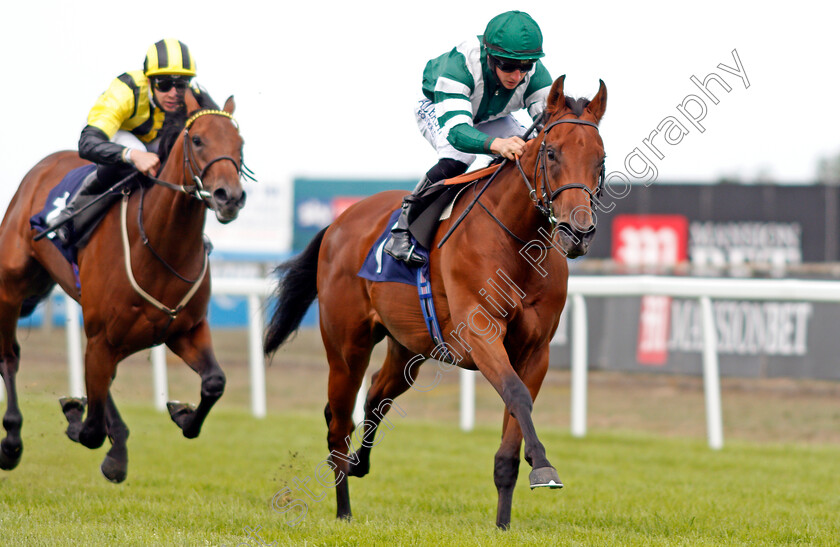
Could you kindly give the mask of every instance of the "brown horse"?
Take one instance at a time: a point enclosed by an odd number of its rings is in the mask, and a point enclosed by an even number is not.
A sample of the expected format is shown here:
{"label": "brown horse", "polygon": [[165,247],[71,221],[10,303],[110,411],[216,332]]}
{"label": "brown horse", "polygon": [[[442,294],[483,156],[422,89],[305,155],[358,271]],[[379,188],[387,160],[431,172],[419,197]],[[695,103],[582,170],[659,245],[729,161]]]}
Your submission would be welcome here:
{"label": "brown horse", "polygon": [[[415,288],[403,283],[372,282],[357,275],[373,242],[384,232],[390,213],[399,207],[403,193],[395,191],[379,193],[349,207],[333,224],[317,235],[301,255],[279,266],[278,304],[266,332],[265,351],[272,354],[298,327],[303,314],[317,295],[319,303],[320,326],[329,364],[328,403],[325,409],[331,465],[335,472],[338,518],[351,518],[347,476],[364,476],[368,471],[375,430],[396,397],[414,385],[419,363],[429,357],[481,372],[501,396],[505,405],[502,442],[495,458],[494,480],[498,491],[497,527],[509,528],[513,490],[518,474],[520,447],[524,437],[526,461],[532,466],[530,487],[563,487],[537,436],[530,413],[549,364],[549,342],[556,329],[566,300],[568,269],[566,258],[585,254],[595,230],[593,204],[603,182],[604,148],[597,126],[606,108],[606,89],[603,83],[593,100],[565,98],[562,77],[555,81],[548,96],[545,128],[530,142],[520,162],[503,166],[474,209],[440,247],[441,236],[454,224],[451,219],[442,222],[429,258],[433,302],[445,341],[435,344],[428,333]],[[389,346],[383,367],[375,374],[366,398],[364,431],[358,451],[351,454],[352,410],[375,344],[387,337]],[[453,206],[452,220],[465,210],[471,192]]]}
{"label": "brown horse", "polygon": [[185,104],[192,117],[182,120],[174,144],[155,185],[123,193],[121,205],[112,207],[92,234],[87,245],[78,252],[78,283],[72,266],[48,239],[33,240],[36,233],[30,226],[30,218],[44,207],[48,192],[71,170],[86,164],[74,150],[55,153],[42,160],[26,175],[11,202],[0,227],[0,372],[4,378],[8,402],[3,421],[7,434],[0,444],[0,468],[10,470],[18,464],[22,454],[21,417],[15,383],[21,351],[15,335],[19,316],[28,314],[56,283],[81,304],[86,335],[85,372],[87,415],[83,422],[84,399],[62,399],[62,408],[69,422],[67,436],[91,449],[101,447],[107,434],[113,445],[100,466],[107,479],[119,483],[127,477],[127,430],[108,392],[119,361],[136,352],[163,342],[201,376],[201,400],[198,407],[169,403],[170,415],[188,438],[196,437],[211,407],[223,393],[226,379],[214,356],[206,314],[210,295],[210,281],[203,231],[207,208],[212,209],[220,222],[234,221],[246,199],[240,180],[242,139],[231,115],[235,107],[231,96],[222,110],[202,109],[189,92]]}

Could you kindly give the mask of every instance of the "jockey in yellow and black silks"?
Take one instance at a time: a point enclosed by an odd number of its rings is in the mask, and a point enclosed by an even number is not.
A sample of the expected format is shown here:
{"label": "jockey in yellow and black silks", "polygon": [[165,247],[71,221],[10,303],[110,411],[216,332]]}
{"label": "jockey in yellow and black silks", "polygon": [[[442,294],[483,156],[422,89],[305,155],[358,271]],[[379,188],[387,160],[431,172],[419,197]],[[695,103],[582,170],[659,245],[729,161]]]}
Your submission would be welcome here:
{"label": "jockey in yellow and black silks", "polygon": [[67,243],[71,237],[72,225],[65,220],[120,180],[137,171],[147,175],[155,175],[161,166],[158,150],[159,133],[168,115],[183,113],[185,92],[189,89],[202,103],[202,98],[210,100],[192,80],[196,75],[196,63],[187,46],[179,40],[168,38],[157,42],[148,48],[142,70],[128,71],[116,77],[96,101],[89,113],[79,141],[79,156],[97,164],[96,178],[89,177],[76,194],[53,220],[50,226],[58,226],[54,236]]}

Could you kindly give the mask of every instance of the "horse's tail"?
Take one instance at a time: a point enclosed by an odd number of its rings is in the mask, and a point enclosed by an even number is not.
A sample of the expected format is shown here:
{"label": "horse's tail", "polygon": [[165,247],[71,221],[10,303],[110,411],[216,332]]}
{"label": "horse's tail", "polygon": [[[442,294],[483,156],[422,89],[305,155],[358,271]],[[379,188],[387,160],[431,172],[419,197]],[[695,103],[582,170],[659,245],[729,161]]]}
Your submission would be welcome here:
{"label": "horse's tail", "polygon": [[279,265],[275,270],[279,278],[278,285],[275,294],[277,299],[276,306],[266,328],[264,339],[264,351],[266,355],[272,354],[298,329],[303,318],[308,309],[317,296],[316,276],[319,252],[326,229],[325,227],[313,238],[304,251],[297,256]]}

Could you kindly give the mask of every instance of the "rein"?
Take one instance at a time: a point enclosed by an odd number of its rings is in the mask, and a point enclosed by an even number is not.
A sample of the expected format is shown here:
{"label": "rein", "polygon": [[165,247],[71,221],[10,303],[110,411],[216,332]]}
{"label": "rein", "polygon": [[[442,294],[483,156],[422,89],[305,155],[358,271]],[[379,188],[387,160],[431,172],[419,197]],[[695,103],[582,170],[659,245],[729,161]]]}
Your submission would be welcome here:
{"label": "rein", "polygon": [[[598,130],[598,125],[592,122],[575,118],[556,120],[543,128],[543,135],[534,169],[533,179],[536,183],[539,174],[542,174],[541,195],[537,195],[537,191],[529,180],[520,163],[519,157],[515,157],[515,164],[522,178],[529,190],[529,195],[535,206],[548,220],[553,235],[558,225],[558,220],[554,215],[552,203],[563,191],[573,189],[583,189],[589,194],[591,203],[597,204],[605,182],[605,171],[603,161],[597,187],[594,192],[586,185],[582,183],[571,183],[563,185],[552,192],[548,179],[545,158],[547,154],[545,144],[548,133],[552,128],[562,123],[569,123],[590,126]],[[471,209],[477,203],[511,236],[521,243],[527,243],[517,236],[485,206],[479,201],[481,196],[507,163],[508,159],[504,159],[468,206],[437,245],[438,249],[442,247],[449,237]],[[527,137],[539,123],[535,122],[526,132],[523,137]]]}
{"label": "rein", "polygon": [[[121,207],[121,229],[125,268],[131,286],[142,298],[169,316],[171,322],[188,303],[198,290],[207,273],[209,262],[209,250],[205,244],[203,264],[199,276],[195,279],[189,279],[180,274],[158,254],[151,245],[143,224],[143,209],[145,189],[141,184],[137,219],[141,240],[157,260],[163,264],[168,271],[182,281],[192,286],[175,308],[170,308],[152,296],[139,285],[134,276],[131,261],[130,245],[127,228],[127,206],[130,193],[124,190]],[[185,193],[201,201],[206,201],[212,195],[204,189],[202,179],[212,165],[219,161],[228,160],[234,164],[239,175],[253,179],[249,170],[229,156],[220,156],[213,159],[199,169],[196,161],[189,130],[194,121],[203,115],[217,115],[229,118],[238,129],[238,125],[232,115],[225,111],[213,109],[196,111],[185,123],[183,142],[185,172],[189,171],[189,177],[195,184],[191,186],[182,186],[148,176],[151,181],[172,190]]]}
{"label": "rein", "polygon": [[[490,184],[501,171],[503,167],[508,162],[507,158],[505,158],[487,181],[470,204],[465,209],[459,217],[453,224],[438,244],[437,247],[441,248],[461,222],[471,210],[475,204],[479,202],[481,195],[486,191]],[[542,116],[530,126],[522,136],[523,139],[527,139],[532,132],[542,121]]]}
{"label": "rein", "polygon": [[[131,285],[138,294],[151,304],[168,315],[173,319],[187,304],[199,289],[208,269],[209,255],[205,247],[204,259],[201,272],[196,280],[190,281],[176,274],[181,279],[193,285],[175,308],[169,308],[145,291],[137,282],[134,276],[131,261],[131,251],[127,228],[127,207],[130,193],[124,192],[121,204],[121,229],[125,268]],[[140,224],[144,244],[148,246],[148,239],[142,229],[142,221]],[[174,273],[173,269],[164,262],[168,269]],[[163,262],[161,258],[152,250],[154,255]],[[140,210],[142,215],[142,195]]]}
{"label": "rein", "polygon": [[155,258],[165,266],[167,270],[179,279],[187,283],[195,283],[200,281],[200,277],[197,279],[187,279],[176,271],[159,255],[151,244],[144,227],[143,218],[145,191],[145,187],[141,186],[140,189],[140,199],[138,207],[137,223],[140,234],[141,240],[146,247],[148,248]]}

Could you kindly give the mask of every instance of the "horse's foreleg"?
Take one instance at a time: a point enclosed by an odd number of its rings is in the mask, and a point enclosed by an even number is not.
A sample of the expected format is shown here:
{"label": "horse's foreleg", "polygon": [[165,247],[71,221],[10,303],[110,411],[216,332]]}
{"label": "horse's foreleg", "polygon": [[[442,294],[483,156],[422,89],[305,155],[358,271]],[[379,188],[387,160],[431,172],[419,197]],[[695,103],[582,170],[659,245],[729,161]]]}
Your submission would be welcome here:
{"label": "horse's foreleg", "polygon": [[[107,435],[106,418],[106,408],[108,400],[110,385],[115,374],[117,359],[108,346],[102,342],[100,337],[94,336],[88,338],[85,356],[85,378],[87,397],[87,414],[80,431],[74,428],[74,422],[70,417],[68,404],[62,403],[63,409],[70,422],[68,429],[68,436],[88,448],[94,449],[102,446]],[[73,431],[78,431],[77,440],[73,435]]]}
{"label": "horse's foreleg", "polygon": [[181,335],[169,339],[166,344],[174,353],[180,357],[194,370],[201,376],[201,398],[197,408],[184,403],[171,402],[167,404],[172,420],[181,428],[185,437],[194,438],[198,436],[202,426],[210,410],[223,393],[226,381],[225,375],[217,362],[213,351],[209,327],[205,319],[191,330]]}
{"label": "horse's foreleg", "polygon": [[511,416],[516,419],[525,441],[524,456],[526,460],[532,467],[529,479],[531,489],[539,487],[546,487],[556,489],[564,487],[555,468],[551,466],[546,458],[544,448],[537,438],[530,412],[533,402],[537,397],[549,365],[549,351],[547,343],[523,363],[521,363],[518,372],[523,385],[527,388],[530,401],[529,412],[518,414],[511,409]]}
{"label": "horse's foreleg", "polygon": [[[525,442],[525,460],[534,468],[529,476],[531,488],[542,487],[561,488],[562,484],[556,471],[548,461],[544,447],[537,435],[532,418],[533,400],[539,390],[548,365],[548,355],[547,350],[519,365],[522,378],[515,372],[506,358],[499,364],[498,353],[487,352],[485,360],[479,354],[484,348],[478,344],[484,343],[479,340],[474,345],[475,360],[480,370],[501,396],[510,414],[517,420]],[[501,347],[501,342],[497,342]]]}
{"label": "horse's foreleg", "polygon": [[20,434],[22,427],[23,418],[19,408],[16,387],[16,376],[19,364],[19,347],[12,337],[11,342],[4,340],[3,354],[0,358],[0,374],[3,378],[7,397],[7,408],[3,418],[3,426],[7,434],[0,443],[0,469],[9,470],[14,469],[21,459],[23,446]]}
{"label": "horse's foreleg", "polygon": [[[385,414],[395,405],[394,400],[408,389],[414,381],[419,370],[418,366],[406,367],[413,355],[402,346],[396,343],[393,339],[388,338],[388,353],[381,369],[373,375],[371,386],[366,397],[365,408],[365,418],[362,426],[361,445],[356,452],[356,456],[350,464],[349,471],[350,476],[363,477],[370,471],[370,456],[377,430],[384,419],[389,428],[393,428],[391,422],[385,418]],[[397,404],[398,411],[402,411]]]}
{"label": "horse's foreleg", "polygon": [[127,475],[127,466],[128,462],[127,447],[127,441],[129,434],[129,430],[123,421],[117,409],[109,392],[107,399],[106,414],[106,421],[108,436],[112,444],[112,446],[102,463],[100,468],[104,476],[110,481],[115,483],[119,483],[124,481]]}

